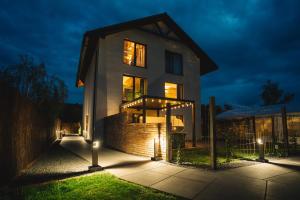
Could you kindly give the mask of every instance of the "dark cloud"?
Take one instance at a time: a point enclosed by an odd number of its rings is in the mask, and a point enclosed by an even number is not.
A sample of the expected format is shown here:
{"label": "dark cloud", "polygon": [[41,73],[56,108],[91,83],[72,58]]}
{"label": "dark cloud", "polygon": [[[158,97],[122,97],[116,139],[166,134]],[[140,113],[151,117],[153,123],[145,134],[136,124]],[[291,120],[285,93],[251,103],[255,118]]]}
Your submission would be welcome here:
{"label": "dark cloud", "polygon": [[279,82],[283,89],[296,93],[295,106],[300,100],[300,82],[299,78],[300,72],[299,60],[300,54],[300,28],[299,24],[300,18],[300,1],[291,1],[271,0],[261,1],[253,0],[245,1],[235,0],[230,2],[223,0],[209,1],[205,0],[177,1],[172,0],[136,1],[131,0],[127,1],[120,0],[104,1],[93,0],[89,1],[72,1],[68,0],[62,1],[13,1],[2,0],[0,4],[0,65],[6,65],[16,62],[18,54],[28,54],[34,56],[36,60],[45,62],[50,73],[56,74],[67,82],[69,90],[69,102],[82,102],[82,90],[74,87],[76,73],[82,36],[85,31],[103,26],[162,12],[167,12],[215,61],[219,66],[219,71],[201,77],[202,87],[202,102],[207,102],[208,96],[215,95],[219,104],[230,103],[251,105],[260,103],[259,96],[262,84],[269,79]]}

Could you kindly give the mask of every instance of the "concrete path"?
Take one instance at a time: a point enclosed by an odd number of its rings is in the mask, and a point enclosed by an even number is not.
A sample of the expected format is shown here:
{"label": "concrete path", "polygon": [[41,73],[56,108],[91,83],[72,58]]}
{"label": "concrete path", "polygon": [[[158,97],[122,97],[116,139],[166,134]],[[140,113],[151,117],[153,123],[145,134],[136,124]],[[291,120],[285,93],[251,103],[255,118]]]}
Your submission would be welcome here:
{"label": "concrete path", "polygon": [[[107,171],[125,180],[187,198],[192,199],[277,199],[300,199],[300,172],[283,164],[290,162],[294,165],[299,165],[300,159],[288,160],[278,160],[272,164],[259,164],[227,170],[213,172],[208,170],[181,167],[168,164],[164,162],[159,162],[149,161],[149,158],[136,156],[108,149],[103,149],[100,153],[99,158],[100,164]],[[81,137],[64,137],[60,145],[75,153],[91,163],[91,157],[90,146]]]}

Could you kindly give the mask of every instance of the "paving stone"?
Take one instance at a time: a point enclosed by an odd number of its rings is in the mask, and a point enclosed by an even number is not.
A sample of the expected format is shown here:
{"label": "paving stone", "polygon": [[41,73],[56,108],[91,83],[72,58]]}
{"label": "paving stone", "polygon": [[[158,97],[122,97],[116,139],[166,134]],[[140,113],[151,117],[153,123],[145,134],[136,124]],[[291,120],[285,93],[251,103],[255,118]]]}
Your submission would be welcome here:
{"label": "paving stone", "polygon": [[173,176],[151,186],[154,188],[168,193],[169,193],[177,195],[183,197],[192,199],[193,198],[200,192],[205,188],[206,184],[202,182],[191,180],[179,177],[175,177]]}
{"label": "paving stone", "polygon": [[166,164],[163,166],[161,166],[151,170],[151,171],[160,173],[170,175],[174,175],[186,169],[187,168],[174,166],[172,165]]}
{"label": "paving stone", "polygon": [[269,178],[283,174],[291,172],[293,170],[286,168],[282,167],[266,163],[262,164],[261,164],[244,167],[237,168],[235,169],[227,170],[226,173],[233,173],[237,175],[238,176],[243,176],[253,178],[261,179],[265,179]]}
{"label": "paving stone", "polygon": [[284,184],[297,185],[299,186],[299,190],[300,188],[300,172],[296,171],[294,172],[292,172],[276,176],[269,178],[268,181]]}
{"label": "paving stone", "polygon": [[271,200],[288,200],[299,199],[300,195],[300,187],[298,183],[298,185],[292,184],[282,184],[274,182],[268,181],[266,199]]}
{"label": "paving stone", "polygon": [[203,182],[208,183],[212,182],[216,177],[217,175],[218,174],[211,171],[198,169],[187,169],[185,170],[180,172],[174,175],[177,177],[180,177],[193,180],[199,181]]}
{"label": "paving stone", "polygon": [[122,179],[139,184],[146,186],[149,186],[154,184],[165,179],[165,178],[169,177],[168,175],[155,172],[147,171],[143,171],[141,172],[132,174],[124,176],[122,176]]}
{"label": "paving stone", "polygon": [[206,199],[247,199],[252,200],[263,199],[264,197],[265,189],[266,185],[265,181],[261,180],[243,177],[235,177],[231,176],[231,178],[228,174],[226,175],[221,175],[217,178],[210,184],[200,193],[199,193],[195,199],[199,200]]}

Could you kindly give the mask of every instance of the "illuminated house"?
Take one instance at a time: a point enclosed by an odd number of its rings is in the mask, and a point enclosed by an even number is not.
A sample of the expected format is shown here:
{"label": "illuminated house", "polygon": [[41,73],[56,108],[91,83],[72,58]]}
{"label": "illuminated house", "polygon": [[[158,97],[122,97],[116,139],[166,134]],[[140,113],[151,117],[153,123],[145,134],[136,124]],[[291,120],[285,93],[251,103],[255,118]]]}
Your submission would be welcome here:
{"label": "illuminated house", "polygon": [[165,123],[165,115],[167,104],[171,105],[172,113],[172,129],[183,132],[187,141],[195,140],[200,134],[200,76],[216,70],[217,66],[201,49],[167,14],[164,13],[127,22],[92,30],[85,33],[83,38],[76,83],[77,87],[84,86],[83,123],[83,134],[86,139],[93,139],[93,120],[95,124],[95,137],[101,136],[104,131],[104,118],[114,115],[127,110],[130,115],[130,123]]}

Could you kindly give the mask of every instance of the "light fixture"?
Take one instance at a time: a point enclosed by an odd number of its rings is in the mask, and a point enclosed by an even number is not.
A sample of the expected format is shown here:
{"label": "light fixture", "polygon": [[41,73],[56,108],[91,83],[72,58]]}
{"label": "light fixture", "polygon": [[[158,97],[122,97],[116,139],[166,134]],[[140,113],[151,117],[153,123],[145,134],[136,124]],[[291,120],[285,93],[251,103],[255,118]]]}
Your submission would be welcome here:
{"label": "light fixture", "polygon": [[102,167],[98,165],[98,151],[100,147],[100,142],[98,141],[93,141],[92,146],[92,166],[89,166],[89,170],[91,171],[95,171],[102,170]]}
{"label": "light fixture", "polygon": [[263,143],[262,139],[260,138],[258,138],[257,141],[258,144],[262,145]]}
{"label": "light fixture", "polygon": [[264,152],[265,150],[264,143],[262,139],[260,137],[259,139],[258,137],[257,142],[259,145],[258,147],[259,151],[259,158],[255,160],[257,161],[262,162],[268,162],[267,158],[266,160],[265,157],[265,152]]}
{"label": "light fixture", "polygon": [[98,149],[100,145],[99,141],[94,141],[93,144],[93,149]]}

